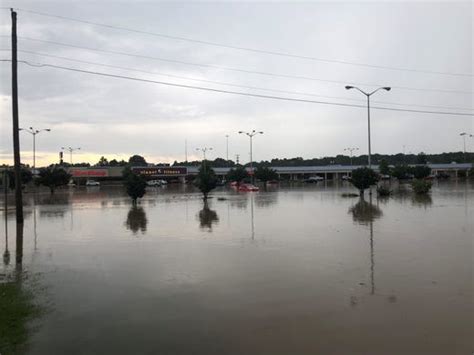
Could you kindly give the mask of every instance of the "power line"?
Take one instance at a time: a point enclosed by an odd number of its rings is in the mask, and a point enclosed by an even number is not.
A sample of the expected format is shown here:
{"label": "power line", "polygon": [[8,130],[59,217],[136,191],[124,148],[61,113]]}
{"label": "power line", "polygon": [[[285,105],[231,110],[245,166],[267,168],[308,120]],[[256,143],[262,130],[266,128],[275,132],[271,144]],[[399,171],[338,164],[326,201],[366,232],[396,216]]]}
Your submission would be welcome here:
{"label": "power line", "polygon": [[327,63],[341,64],[376,69],[413,72],[419,73],[466,77],[472,77],[472,74],[464,73],[457,73],[438,71],[416,69],[397,67],[378,65],[363,63],[342,60],[338,60],[307,56],[283,52],[274,51],[237,46],[214,42],[172,35],[135,29],[126,27],[101,23],[64,16],[24,9],[16,8],[16,10],[37,15],[71,21],[110,29],[124,31],[138,34],[142,34],[169,39],[183,41],[205,45],[250,52],[299,59],[315,61]]}
{"label": "power line", "polygon": [[[373,86],[371,87],[382,86],[386,86],[382,84],[360,83],[316,78],[312,77],[301,76],[266,72],[249,70],[238,68],[199,63],[195,63],[177,60],[138,54],[87,47],[66,43],[39,39],[28,37],[17,37],[23,40],[38,42],[85,50],[132,57],[151,60],[154,60],[198,67],[202,67],[215,69],[232,71],[250,74],[254,74],[274,77],[278,77],[294,79],[315,81],[333,83],[344,85],[348,84],[352,85]],[[390,87],[402,90],[441,92],[446,93],[472,94],[471,91],[436,89],[412,88],[413,87],[395,86]]]}
{"label": "power line", "polygon": [[[120,75],[106,73],[67,67],[49,64],[37,63],[32,63],[22,60],[21,63],[34,67],[50,67],[70,71],[107,77],[129,80],[133,81],[144,82],[182,88],[195,89],[204,91],[222,93],[259,98],[307,103],[330,105],[336,106],[349,107],[366,108],[366,105],[359,105],[343,103],[310,100],[284,97],[267,95],[256,94],[234,91],[217,89],[205,87],[181,84],[152,80]],[[403,109],[374,106],[371,108],[375,109],[392,111],[418,113],[431,114],[439,114],[459,116],[474,116],[472,113],[459,113],[451,112],[431,111],[419,110]],[[2,62],[9,62],[10,60],[1,59]]]}
{"label": "power line", "polygon": [[[158,72],[142,70],[140,69],[126,67],[88,61],[76,59],[60,56],[25,50],[18,50],[19,52],[41,56],[53,58],[75,62],[99,66],[142,73],[161,76],[165,76],[179,79],[195,81],[227,86],[235,87],[281,93],[309,96],[343,100],[359,102],[366,102],[363,100],[334,96],[320,95],[312,93],[265,88],[260,87],[243,85],[232,83],[193,78]],[[442,109],[472,111],[472,108],[463,108],[448,106],[442,106],[398,103],[383,101],[373,101],[373,103],[401,106],[422,107]],[[4,49],[0,49],[0,51],[7,51]]]}

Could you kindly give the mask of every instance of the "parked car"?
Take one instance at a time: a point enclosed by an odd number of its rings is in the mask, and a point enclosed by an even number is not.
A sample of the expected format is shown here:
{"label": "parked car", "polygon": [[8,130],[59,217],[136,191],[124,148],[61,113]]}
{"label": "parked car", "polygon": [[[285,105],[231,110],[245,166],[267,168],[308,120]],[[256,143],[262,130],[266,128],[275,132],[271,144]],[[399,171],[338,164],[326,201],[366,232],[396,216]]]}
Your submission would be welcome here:
{"label": "parked car", "polygon": [[342,180],[348,181],[351,180],[351,177],[347,175],[343,175],[342,178]]}
{"label": "parked car", "polygon": [[307,183],[317,183],[319,181],[323,181],[324,179],[323,177],[319,176],[312,176],[314,177],[310,177],[304,181]]}
{"label": "parked car", "polygon": [[241,191],[247,192],[254,191],[259,191],[259,188],[257,186],[250,184],[241,184],[240,186],[239,184],[238,190]]}
{"label": "parked car", "polygon": [[153,187],[157,186],[161,186],[162,185],[160,181],[161,180],[149,180],[146,182],[147,186]]}
{"label": "parked car", "polygon": [[100,183],[98,181],[92,180],[87,180],[85,185],[88,186],[100,186]]}
{"label": "parked car", "polygon": [[161,185],[166,185],[169,183],[165,180],[161,179],[159,180],[157,181],[159,181]]}

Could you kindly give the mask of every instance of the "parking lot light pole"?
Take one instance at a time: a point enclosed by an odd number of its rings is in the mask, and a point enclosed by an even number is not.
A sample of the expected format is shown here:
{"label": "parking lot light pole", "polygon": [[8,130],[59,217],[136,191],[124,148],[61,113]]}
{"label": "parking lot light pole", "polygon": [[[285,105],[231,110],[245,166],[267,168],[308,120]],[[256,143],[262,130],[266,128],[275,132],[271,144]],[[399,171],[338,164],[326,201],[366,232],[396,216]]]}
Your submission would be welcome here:
{"label": "parking lot light pole", "polygon": [[36,167],[35,160],[35,155],[36,145],[35,141],[36,139],[36,135],[41,132],[49,132],[52,130],[48,128],[46,129],[35,129],[32,127],[27,128],[29,129],[19,128],[20,131],[24,130],[23,131],[30,133],[33,137],[33,171],[35,171],[35,165]]}
{"label": "parking lot light pole", "polygon": [[205,160],[206,162],[206,153],[207,151],[211,151],[214,149],[211,147],[203,147],[201,148],[196,148],[196,151],[201,151],[203,154],[203,160],[201,165],[206,169]]}
{"label": "parking lot light pole", "polygon": [[253,174],[253,137],[259,134],[263,134],[263,131],[259,131],[253,130],[251,132],[247,132],[241,131],[237,132],[240,134],[244,134],[248,136],[250,140],[250,170],[252,175],[251,176],[252,182],[254,181]]}
{"label": "parking lot light pole", "polygon": [[350,153],[350,164],[352,167],[353,163],[353,151],[359,150],[359,148],[355,147],[351,147],[349,148],[345,148],[344,151],[349,151]]}
{"label": "parking lot light pole", "polygon": [[72,155],[73,151],[79,150],[82,148],[78,147],[74,148],[70,147],[64,148],[66,147],[61,147],[62,150],[68,150],[70,154],[70,165],[72,166],[73,162],[72,164]]}
{"label": "parking lot light pole", "polygon": [[371,168],[371,137],[370,118],[370,96],[377,92],[377,91],[382,90],[390,91],[392,87],[380,87],[373,91],[369,93],[364,91],[357,87],[348,85],[349,86],[345,86],[345,90],[355,89],[362,93],[363,94],[367,97],[367,102],[368,124],[368,167]]}

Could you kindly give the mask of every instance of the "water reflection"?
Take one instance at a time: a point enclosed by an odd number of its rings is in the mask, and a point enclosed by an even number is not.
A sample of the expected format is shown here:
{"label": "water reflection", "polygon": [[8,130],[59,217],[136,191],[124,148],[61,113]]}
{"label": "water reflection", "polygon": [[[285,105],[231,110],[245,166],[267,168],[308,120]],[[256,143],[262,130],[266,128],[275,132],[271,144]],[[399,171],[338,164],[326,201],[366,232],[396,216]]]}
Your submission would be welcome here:
{"label": "water reflection", "polygon": [[[390,303],[396,303],[398,298],[394,295],[384,295],[376,292],[375,265],[376,267],[375,258],[375,251],[374,228],[374,221],[383,215],[382,210],[377,206],[372,204],[372,197],[368,202],[362,199],[348,210],[351,214],[352,212],[353,220],[362,225],[368,226],[369,234],[369,256],[370,292],[370,296],[378,295],[384,297]],[[350,295],[350,305],[353,307],[357,306],[360,300],[363,296]],[[365,286],[365,283],[361,282],[359,286]]]}
{"label": "water reflection", "polygon": [[219,218],[216,212],[216,211],[210,209],[208,205],[207,200],[204,204],[203,209],[199,211],[198,216],[200,223],[200,228],[203,229],[207,228],[210,233],[212,230],[212,223],[217,224],[219,220]]}
{"label": "water reflection", "polygon": [[255,198],[255,203],[257,207],[262,208],[266,208],[277,203],[278,201],[278,194],[276,193],[266,193],[260,194],[252,195],[252,198]]}
{"label": "water reflection", "polygon": [[361,198],[358,202],[349,209],[349,213],[351,213],[354,221],[358,222],[360,224],[366,225],[381,217],[383,213],[382,213],[381,209],[377,206],[373,205],[372,200],[368,202]]}
{"label": "water reflection", "polygon": [[125,224],[127,228],[133,232],[133,234],[137,234],[139,230],[144,234],[146,232],[148,220],[147,221],[146,213],[142,207],[136,206],[132,206],[127,215],[127,218]]}
{"label": "water reflection", "polygon": [[8,247],[8,228],[7,217],[7,213],[4,213],[5,219],[4,224],[5,222],[5,249],[3,255],[3,262],[5,266],[8,266],[10,263],[10,253]]}
{"label": "water reflection", "polygon": [[414,194],[411,201],[413,206],[426,208],[431,207],[431,206],[433,202],[432,198],[430,194]]}
{"label": "water reflection", "polygon": [[[17,354],[26,352],[32,329],[30,322],[41,315],[43,310],[38,304],[34,297],[38,294],[39,289],[31,289],[35,282],[30,275],[26,275],[23,269],[23,235],[24,225],[16,223],[16,241],[15,268],[11,273],[5,275],[5,280],[0,283],[0,353],[5,354]],[[5,230],[7,244],[8,242],[8,230],[6,226]],[[8,265],[10,260],[6,260],[4,252],[4,264]]]}

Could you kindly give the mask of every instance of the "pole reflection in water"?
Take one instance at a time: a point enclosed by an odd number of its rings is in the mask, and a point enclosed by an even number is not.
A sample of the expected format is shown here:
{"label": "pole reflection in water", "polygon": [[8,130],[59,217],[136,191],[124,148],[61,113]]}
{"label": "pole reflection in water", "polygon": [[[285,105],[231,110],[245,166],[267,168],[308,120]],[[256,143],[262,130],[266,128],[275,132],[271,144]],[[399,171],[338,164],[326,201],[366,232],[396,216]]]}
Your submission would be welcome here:
{"label": "pole reflection in water", "polygon": [[3,254],[3,262],[5,266],[8,266],[10,263],[10,253],[8,247],[8,230],[7,215],[7,211],[5,206],[4,217],[5,215],[5,222],[4,220],[5,226],[5,250]]}
{"label": "pole reflection in water", "polygon": [[22,268],[23,254],[23,238],[24,224],[22,223],[16,223],[16,256],[15,261],[16,271],[17,277],[21,277]]}
{"label": "pole reflection in water", "polygon": [[[375,253],[374,230],[374,221],[382,216],[383,214],[379,207],[374,205],[372,201],[372,196],[370,196],[369,203],[362,199],[348,210],[353,215],[353,220],[362,225],[368,225],[369,229],[369,242],[370,276],[370,296],[376,295],[375,264]],[[386,297],[388,302],[394,303],[398,300],[395,295],[388,295],[377,294]],[[352,295],[350,302],[352,306],[356,306],[358,302],[357,296]]]}
{"label": "pole reflection in water", "polygon": [[254,216],[254,195],[253,192],[250,199],[251,203],[251,239],[254,240],[255,238],[255,233]]}
{"label": "pole reflection in water", "polygon": [[375,266],[374,251],[374,247],[373,228],[373,223],[374,222],[370,221],[370,260],[371,266],[370,264],[371,276],[371,294],[373,295],[375,292],[375,285],[374,272]]}

